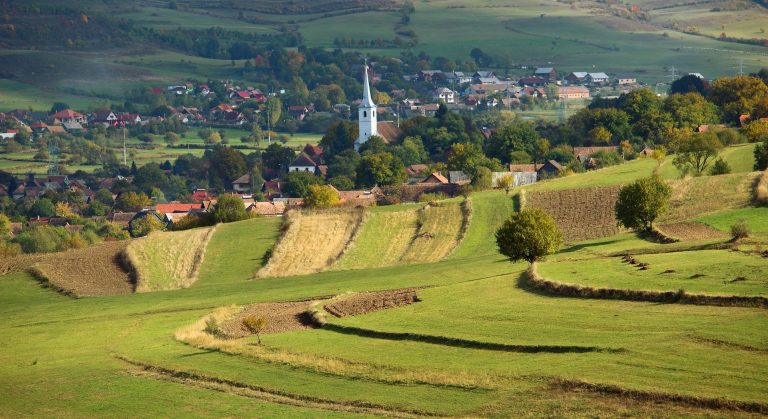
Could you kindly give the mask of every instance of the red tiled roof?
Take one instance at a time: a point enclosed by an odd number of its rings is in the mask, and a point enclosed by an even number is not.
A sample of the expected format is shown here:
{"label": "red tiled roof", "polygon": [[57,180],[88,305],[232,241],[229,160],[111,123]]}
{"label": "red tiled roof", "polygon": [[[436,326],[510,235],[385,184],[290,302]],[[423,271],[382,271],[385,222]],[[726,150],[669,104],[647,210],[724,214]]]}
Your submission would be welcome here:
{"label": "red tiled roof", "polygon": [[156,204],[156,211],[162,213],[171,213],[182,212],[186,213],[193,209],[200,208],[203,206],[199,203],[169,203],[167,204]]}
{"label": "red tiled roof", "polygon": [[66,109],[56,113],[52,115],[50,115],[50,118],[55,119],[64,119],[83,118],[83,115],[77,112],[70,109]]}
{"label": "red tiled roof", "polygon": [[433,172],[435,173],[432,173],[419,183],[437,183],[446,184],[450,183],[443,175],[438,172]]}

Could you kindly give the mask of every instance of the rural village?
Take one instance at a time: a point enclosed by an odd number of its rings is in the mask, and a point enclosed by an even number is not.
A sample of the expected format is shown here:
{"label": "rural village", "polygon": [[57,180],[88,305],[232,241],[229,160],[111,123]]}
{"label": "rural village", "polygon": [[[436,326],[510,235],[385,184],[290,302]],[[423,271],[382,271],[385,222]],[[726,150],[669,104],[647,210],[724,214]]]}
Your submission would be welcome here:
{"label": "rural village", "polygon": [[768,5],[764,0],[623,1],[613,0],[334,0],[249,2],[244,0],[84,0],[71,5],[55,0],[6,0],[0,8],[0,188],[0,315],[0,417],[522,417],[762,417],[768,414],[768,188]]}

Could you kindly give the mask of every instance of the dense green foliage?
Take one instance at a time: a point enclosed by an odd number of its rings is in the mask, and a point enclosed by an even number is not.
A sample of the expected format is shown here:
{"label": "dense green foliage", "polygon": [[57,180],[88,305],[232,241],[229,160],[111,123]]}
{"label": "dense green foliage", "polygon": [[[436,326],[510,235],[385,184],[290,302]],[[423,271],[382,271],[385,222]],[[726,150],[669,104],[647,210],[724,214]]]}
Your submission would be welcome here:
{"label": "dense green foliage", "polygon": [[526,208],[510,217],[496,232],[495,236],[499,251],[513,262],[523,260],[533,263],[548,255],[558,251],[563,242],[563,236],[551,215],[539,209],[533,208]]}
{"label": "dense green foliage", "polygon": [[213,212],[216,222],[221,223],[226,223],[244,220],[250,217],[245,208],[243,201],[239,196],[225,194],[218,197],[218,199],[213,208]]}
{"label": "dense green foliage", "polygon": [[671,194],[671,188],[658,175],[646,178],[640,179],[621,189],[615,207],[615,215],[620,224],[627,228],[650,230],[653,228],[653,223],[658,217],[666,212]]}

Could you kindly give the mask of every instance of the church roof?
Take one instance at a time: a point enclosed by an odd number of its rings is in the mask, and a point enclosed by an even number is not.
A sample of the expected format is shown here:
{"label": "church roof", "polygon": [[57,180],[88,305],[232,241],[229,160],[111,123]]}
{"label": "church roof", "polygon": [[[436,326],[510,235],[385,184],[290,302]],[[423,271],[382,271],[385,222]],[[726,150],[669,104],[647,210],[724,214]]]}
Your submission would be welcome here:
{"label": "church roof", "polygon": [[402,132],[398,126],[392,121],[377,121],[377,127],[378,135],[384,139],[386,143],[391,143],[395,142],[399,139],[402,134]]}
{"label": "church roof", "polygon": [[367,64],[364,68],[364,75],[363,88],[364,86],[363,98],[361,106],[371,108],[375,108],[376,106],[372,100],[369,83],[368,74],[368,68]]}

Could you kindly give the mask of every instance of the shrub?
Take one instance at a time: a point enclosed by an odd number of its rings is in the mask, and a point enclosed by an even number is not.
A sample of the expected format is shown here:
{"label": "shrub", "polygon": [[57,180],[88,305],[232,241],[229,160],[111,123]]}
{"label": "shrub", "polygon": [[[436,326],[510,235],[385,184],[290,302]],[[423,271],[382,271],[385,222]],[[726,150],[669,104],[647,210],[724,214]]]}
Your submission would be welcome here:
{"label": "shrub", "polygon": [[737,241],[749,237],[751,233],[751,228],[743,221],[738,222],[730,227],[731,231],[732,241]]}
{"label": "shrub", "polygon": [[336,205],[339,201],[339,194],[332,186],[324,185],[310,185],[304,198],[304,203],[307,208],[328,208]]}
{"label": "shrub", "polygon": [[264,330],[268,321],[265,317],[249,316],[242,320],[242,325],[246,331],[252,334],[256,335],[259,345],[261,345],[260,335]]}
{"label": "shrub", "polygon": [[142,237],[147,235],[154,231],[165,231],[166,225],[160,218],[159,214],[150,212],[143,217],[132,220],[129,224],[129,232],[132,237]]}
{"label": "shrub", "polygon": [[209,334],[215,337],[219,337],[223,334],[217,320],[213,317],[209,317],[206,321],[206,327],[204,328],[204,332]]}
{"label": "shrub", "polygon": [[720,157],[714,163],[710,170],[710,175],[720,175],[727,174],[731,173],[731,168],[727,161]]}
{"label": "shrub", "polygon": [[21,252],[21,247],[19,244],[7,242],[0,240],[0,257],[3,258],[11,257],[19,255]]}
{"label": "shrub", "polygon": [[249,218],[249,214],[246,210],[241,198],[237,196],[228,194],[220,196],[213,209],[213,212],[216,222],[222,223],[226,223],[244,220]]}
{"label": "shrub", "polygon": [[547,213],[539,209],[529,208],[512,215],[496,232],[496,241],[501,253],[506,256],[513,262],[521,260],[525,260],[532,263],[547,255],[558,251],[563,242],[563,237],[553,218]]}
{"label": "shrub", "polygon": [[443,200],[448,198],[446,194],[439,192],[435,192],[437,193],[422,193],[419,197],[419,202],[430,202]]}
{"label": "shrub", "polygon": [[16,236],[13,241],[19,244],[24,253],[45,253],[54,252],[61,250],[64,237],[66,237],[66,230],[61,234],[53,227],[44,225],[42,226],[36,226],[29,229],[25,230]]}
{"label": "shrub", "polygon": [[211,226],[216,224],[215,216],[211,213],[193,213],[185,216],[173,223],[171,230],[176,231],[188,230],[194,228]]}
{"label": "shrub", "polygon": [[130,238],[128,231],[122,229],[117,225],[110,222],[106,222],[97,230],[97,234],[101,237],[106,238],[113,238],[118,240],[122,240]]}

